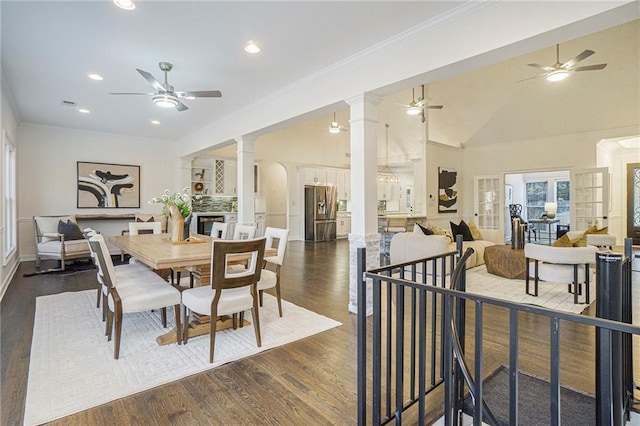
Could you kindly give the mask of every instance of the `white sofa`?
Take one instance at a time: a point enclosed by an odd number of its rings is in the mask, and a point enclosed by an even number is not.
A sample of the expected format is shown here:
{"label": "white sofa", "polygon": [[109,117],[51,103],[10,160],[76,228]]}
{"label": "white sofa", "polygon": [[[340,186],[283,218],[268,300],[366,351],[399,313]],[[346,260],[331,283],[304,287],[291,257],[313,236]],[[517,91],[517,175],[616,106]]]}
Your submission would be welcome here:
{"label": "white sofa", "polygon": [[[413,232],[407,232],[395,234],[391,240],[390,253],[390,260],[391,264],[404,262],[442,254],[456,250],[456,246],[455,242],[451,242],[451,238],[446,235],[425,235],[420,231],[417,230]],[[479,229],[483,239],[482,240],[468,241],[463,241],[463,253],[469,247],[473,248],[474,252],[467,262],[467,268],[473,267],[484,264],[484,251],[485,247],[497,244],[503,244],[504,240],[501,230],[493,229]],[[447,267],[447,273],[451,269]]]}

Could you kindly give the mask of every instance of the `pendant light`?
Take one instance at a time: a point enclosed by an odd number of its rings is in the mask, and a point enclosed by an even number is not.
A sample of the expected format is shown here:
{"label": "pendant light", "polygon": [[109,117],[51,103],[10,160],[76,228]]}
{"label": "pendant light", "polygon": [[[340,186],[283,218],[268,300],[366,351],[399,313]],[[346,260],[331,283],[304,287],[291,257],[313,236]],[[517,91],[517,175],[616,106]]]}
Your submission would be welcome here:
{"label": "pendant light", "polygon": [[386,145],[385,166],[377,173],[379,183],[398,183],[398,176],[388,167],[389,147],[389,129],[390,125],[387,123],[385,123],[386,131]]}
{"label": "pendant light", "polygon": [[337,121],[336,120],[336,114],[334,111],[333,116],[333,120],[331,123],[329,130],[329,132],[335,134],[340,132],[340,128]]}

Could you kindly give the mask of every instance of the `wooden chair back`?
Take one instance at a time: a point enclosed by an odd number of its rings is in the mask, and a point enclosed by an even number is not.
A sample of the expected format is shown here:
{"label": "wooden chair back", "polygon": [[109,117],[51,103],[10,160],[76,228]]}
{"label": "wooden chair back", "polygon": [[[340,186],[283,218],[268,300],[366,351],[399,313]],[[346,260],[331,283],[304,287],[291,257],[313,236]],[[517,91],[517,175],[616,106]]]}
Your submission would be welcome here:
{"label": "wooden chair back", "polygon": [[[255,285],[260,279],[262,268],[266,238],[246,240],[215,240],[212,244],[211,273],[211,287],[216,290],[216,298],[219,298],[221,290],[228,289],[237,288],[250,285]],[[244,268],[229,268],[229,255],[235,254],[248,254],[248,259]]]}

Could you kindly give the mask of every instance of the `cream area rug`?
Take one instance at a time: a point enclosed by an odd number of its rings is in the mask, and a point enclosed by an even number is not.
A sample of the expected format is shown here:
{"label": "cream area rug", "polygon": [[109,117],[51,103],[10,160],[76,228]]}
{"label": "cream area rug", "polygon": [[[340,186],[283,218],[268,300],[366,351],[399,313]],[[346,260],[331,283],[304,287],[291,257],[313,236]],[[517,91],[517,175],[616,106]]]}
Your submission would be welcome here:
{"label": "cream area rug", "polygon": [[209,342],[208,335],[190,339],[187,345],[175,345],[159,346],[154,339],[174,326],[172,308],[167,311],[168,329],[162,327],[159,312],[148,312],[124,315],[120,359],[113,360],[113,342],[107,342],[100,310],[95,308],[95,290],[37,297],[24,422],[29,425],[47,422],[191,375],[340,326],[341,323],[307,310],[283,300],[283,318],[278,317],[276,298],[264,293],[264,305],[260,310],[262,348],[257,348],[253,325],[234,330],[223,330],[216,334],[215,363],[209,364]]}
{"label": "cream area rug", "polygon": [[[476,294],[519,303],[535,305],[551,309],[579,314],[589,305],[584,303],[574,304],[574,294],[567,292],[567,283],[558,283],[539,281],[539,289],[537,297],[526,294],[525,289],[525,280],[515,279],[507,279],[487,272],[485,265],[481,265],[467,270],[467,292]],[[590,304],[595,300],[595,291],[594,278],[590,284]],[[534,285],[534,279],[530,278],[530,289],[533,293]],[[580,302],[584,302],[585,298],[584,293],[578,297]]]}

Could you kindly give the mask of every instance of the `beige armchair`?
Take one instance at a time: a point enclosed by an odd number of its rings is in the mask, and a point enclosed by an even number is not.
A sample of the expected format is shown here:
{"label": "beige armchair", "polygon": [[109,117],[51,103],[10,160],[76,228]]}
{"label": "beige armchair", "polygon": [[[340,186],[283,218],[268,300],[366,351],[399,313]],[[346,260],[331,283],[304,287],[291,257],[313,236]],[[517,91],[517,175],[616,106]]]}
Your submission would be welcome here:
{"label": "beige armchair", "polygon": [[[60,268],[64,271],[66,267],[66,262],[78,259],[91,258],[91,254],[88,243],[78,227],[77,232],[73,226],[76,222],[75,214],[65,216],[33,216],[36,247],[36,268],[40,268],[40,261],[46,259],[52,259],[60,261]],[[59,232],[59,225],[61,221],[65,226],[66,234]]]}

